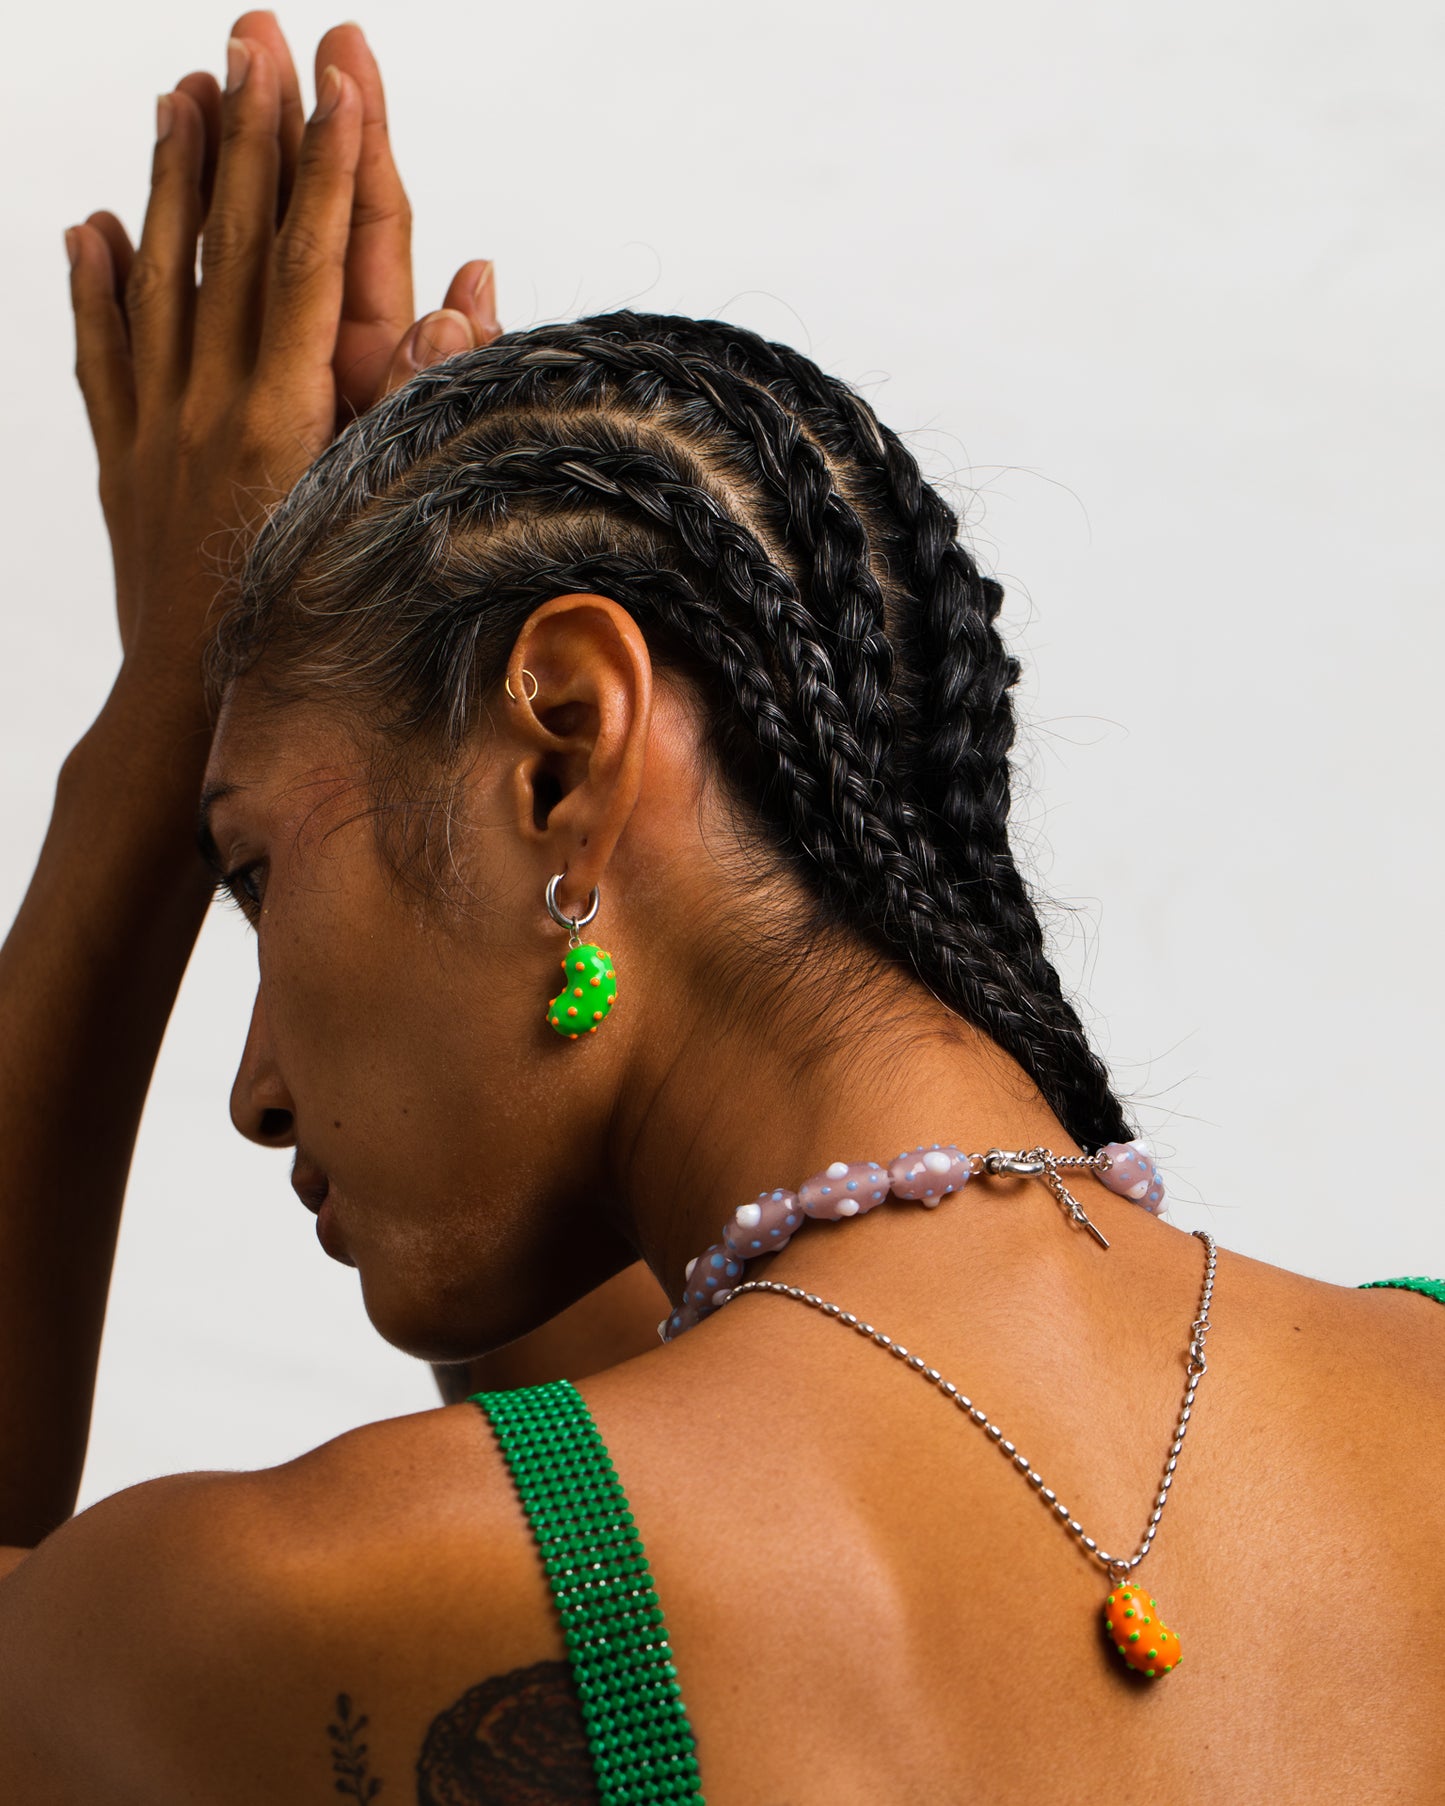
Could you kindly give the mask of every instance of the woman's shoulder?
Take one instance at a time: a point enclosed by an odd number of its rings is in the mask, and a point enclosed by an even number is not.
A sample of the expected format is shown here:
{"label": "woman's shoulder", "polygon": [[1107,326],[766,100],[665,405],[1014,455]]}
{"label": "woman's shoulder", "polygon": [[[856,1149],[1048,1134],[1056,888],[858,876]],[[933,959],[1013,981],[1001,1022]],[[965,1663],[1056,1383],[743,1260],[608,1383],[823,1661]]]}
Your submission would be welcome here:
{"label": "woman's shoulder", "polygon": [[119,1800],[291,1798],[331,1790],[333,1776],[351,1776],[360,1799],[375,1780],[404,1788],[431,1771],[443,1798],[462,1747],[478,1762],[477,1724],[495,1718],[505,1738],[510,1707],[525,1698],[528,1737],[541,1717],[552,1726],[551,1748],[496,1750],[503,1767],[534,1758],[549,1774],[586,1751],[561,1633],[514,1488],[477,1406],[464,1403],[366,1424],[273,1469],[172,1476],[115,1494],[62,1526],[0,1583],[0,1798],[61,1806],[100,1794]]}

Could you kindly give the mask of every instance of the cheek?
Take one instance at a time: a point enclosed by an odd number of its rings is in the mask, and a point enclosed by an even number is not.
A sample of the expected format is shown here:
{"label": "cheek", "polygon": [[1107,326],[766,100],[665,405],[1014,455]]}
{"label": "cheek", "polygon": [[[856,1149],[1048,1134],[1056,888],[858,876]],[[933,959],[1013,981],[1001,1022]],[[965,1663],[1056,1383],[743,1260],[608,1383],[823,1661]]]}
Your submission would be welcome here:
{"label": "cheek", "polygon": [[370,917],[343,910],[325,894],[277,911],[264,923],[261,989],[273,1052],[297,1114],[299,1139],[361,1208],[369,1201],[393,1210],[400,1225],[468,1191],[475,1198],[478,1173],[512,1138],[508,1123],[537,1121],[533,1063],[515,1054],[526,1027],[511,1018],[521,1006],[449,945],[386,913],[381,901]]}

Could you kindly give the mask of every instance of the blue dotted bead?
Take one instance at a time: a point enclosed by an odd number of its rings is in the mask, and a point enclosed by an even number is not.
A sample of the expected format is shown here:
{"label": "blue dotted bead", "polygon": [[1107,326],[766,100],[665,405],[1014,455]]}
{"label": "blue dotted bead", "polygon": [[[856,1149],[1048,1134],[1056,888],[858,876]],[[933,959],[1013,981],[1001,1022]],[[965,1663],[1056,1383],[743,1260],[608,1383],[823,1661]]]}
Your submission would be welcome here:
{"label": "blue dotted bead", "polygon": [[862,1214],[885,1201],[889,1194],[888,1172],[876,1161],[846,1163],[839,1160],[804,1182],[798,1193],[799,1202],[806,1216],[824,1220],[837,1220]]}

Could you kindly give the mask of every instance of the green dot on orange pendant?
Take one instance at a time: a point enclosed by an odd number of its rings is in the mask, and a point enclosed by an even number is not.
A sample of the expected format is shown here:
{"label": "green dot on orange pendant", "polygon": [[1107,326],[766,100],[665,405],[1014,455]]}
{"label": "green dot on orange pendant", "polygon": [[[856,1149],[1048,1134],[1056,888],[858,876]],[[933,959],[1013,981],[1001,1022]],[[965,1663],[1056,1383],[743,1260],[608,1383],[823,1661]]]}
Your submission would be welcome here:
{"label": "green dot on orange pendant", "polygon": [[[1135,1609],[1146,1601],[1157,1611],[1157,1600],[1139,1590],[1122,1589],[1108,1597],[1112,1607],[1117,1596],[1121,1602],[1126,1598],[1132,1600],[1110,1622],[1111,1631],[1120,1618],[1135,1619],[1136,1627],[1126,1631],[1121,1626],[1110,1639],[1131,1669],[1150,1678],[1162,1677],[1178,1665],[1182,1655],[1178,1634],[1151,1616]],[[1143,1639],[1143,1627],[1153,1628],[1153,1639]],[[1136,1648],[1142,1641],[1144,1648]]]}

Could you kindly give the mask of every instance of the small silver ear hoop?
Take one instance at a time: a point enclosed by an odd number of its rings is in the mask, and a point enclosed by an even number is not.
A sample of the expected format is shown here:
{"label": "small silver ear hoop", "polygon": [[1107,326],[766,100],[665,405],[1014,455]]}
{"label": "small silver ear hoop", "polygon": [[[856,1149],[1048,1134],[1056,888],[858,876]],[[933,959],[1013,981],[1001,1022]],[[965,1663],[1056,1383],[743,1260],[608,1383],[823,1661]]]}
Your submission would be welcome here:
{"label": "small silver ear hoop", "polygon": [[[538,692],[539,687],[536,676],[523,666],[521,675],[525,681],[525,677],[531,677],[534,685],[533,691],[529,695],[525,695],[524,699],[530,703],[534,699]],[[505,686],[508,694],[514,701],[519,699],[511,689],[510,684],[510,678],[505,679]]]}
{"label": "small silver ear hoop", "polygon": [[590,923],[597,913],[600,901],[599,888],[594,886],[591,893],[590,906],[586,913],[571,919],[561,912],[556,900],[557,887],[566,874],[559,873],[550,878],[546,888],[546,904],[549,914],[558,925],[569,929],[575,938],[580,929]]}

